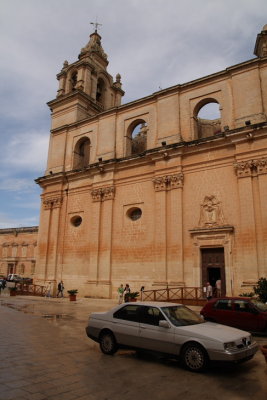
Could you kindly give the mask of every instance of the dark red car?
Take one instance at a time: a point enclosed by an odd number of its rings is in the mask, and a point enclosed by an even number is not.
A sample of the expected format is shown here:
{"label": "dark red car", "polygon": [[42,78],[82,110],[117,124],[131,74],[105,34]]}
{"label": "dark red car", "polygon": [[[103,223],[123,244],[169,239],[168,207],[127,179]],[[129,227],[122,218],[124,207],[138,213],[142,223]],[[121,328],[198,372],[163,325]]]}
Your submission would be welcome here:
{"label": "dark red car", "polygon": [[235,327],[246,331],[255,332],[262,332],[267,334],[267,305],[253,298],[233,297],[224,297],[222,298],[215,298],[207,302],[207,304],[202,308],[201,313],[205,320],[215,322],[226,325]]}

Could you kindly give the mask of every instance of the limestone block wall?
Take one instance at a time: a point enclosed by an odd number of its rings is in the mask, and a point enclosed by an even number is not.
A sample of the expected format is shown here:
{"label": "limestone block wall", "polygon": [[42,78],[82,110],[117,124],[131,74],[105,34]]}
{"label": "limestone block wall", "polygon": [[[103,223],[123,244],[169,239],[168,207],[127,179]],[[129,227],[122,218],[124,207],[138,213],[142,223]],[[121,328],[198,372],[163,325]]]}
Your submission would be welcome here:
{"label": "limestone block wall", "polygon": [[76,140],[84,136],[90,138],[90,163],[97,163],[99,158],[106,160],[128,156],[126,143],[130,128],[135,121],[144,120],[147,124],[148,129],[147,140],[147,150],[162,146],[162,142],[169,144],[176,143],[182,140],[187,141],[198,139],[198,130],[196,124],[196,117],[200,108],[211,101],[217,102],[220,106],[222,131],[226,128],[233,129],[244,127],[247,120],[252,124],[266,121],[267,98],[266,100],[267,72],[266,60],[255,59],[233,67],[226,70],[201,79],[161,91],[155,94],[120,107],[103,112],[94,117],[88,118],[78,124],[71,124],[69,120],[70,110],[61,106],[56,112],[62,112],[62,120],[56,126],[52,124],[51,142],[49,152],[47,171],[56,172],[73,169],[73,154]]}

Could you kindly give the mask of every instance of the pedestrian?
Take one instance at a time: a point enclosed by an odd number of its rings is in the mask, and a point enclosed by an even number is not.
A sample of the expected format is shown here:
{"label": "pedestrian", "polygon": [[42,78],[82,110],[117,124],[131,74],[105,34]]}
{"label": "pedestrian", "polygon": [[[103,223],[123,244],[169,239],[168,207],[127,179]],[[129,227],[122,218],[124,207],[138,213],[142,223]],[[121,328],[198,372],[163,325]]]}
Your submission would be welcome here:
{"label": "pedestrian", "polygon": [[207,282],[206,287],[206,294],[207,300],[210,300],[212,298],[213,290],[212,286],[211,286],[210,282]]}
{"label": "pedestrian", "polygon": [[2,280],[0,280],[0,296],[1,294],[1,290],[3,289]]}
{"label": "pedestrian", "polygon": [[118,293],[118,304],[121,304],[123,301],[123,292],[124,294],[123,284],[121,284],[117,291]]}
{"label": "pedestrian", "polygon": [[215,284],[216,288],[216,297],[221,297],[221,279],[218,279]]}
{"label": "pedestrian", "polygon": [[130,289],[129,283],[128,285],[127,283],[124,289],[123,296],[124,294],[124,301],[127,302],[129,301],[129,297]]}
{"label": "pedestrian", "polygon": [[6,278],[4,278],[6,277],[2,278],[2,289],[4,290],[6,286]]}
{"label": "pedestrian", "polygon": [[143,294],[145,287],[143,286],[142,285],[140,290],[141,294],[141,302],[143,299]]}
{"label": "pedestrian", "polygon": [[63,294],[64,290],[64,285],[62,279],[58,284],[57,298],[58,297],[64,297],[64,292]]}

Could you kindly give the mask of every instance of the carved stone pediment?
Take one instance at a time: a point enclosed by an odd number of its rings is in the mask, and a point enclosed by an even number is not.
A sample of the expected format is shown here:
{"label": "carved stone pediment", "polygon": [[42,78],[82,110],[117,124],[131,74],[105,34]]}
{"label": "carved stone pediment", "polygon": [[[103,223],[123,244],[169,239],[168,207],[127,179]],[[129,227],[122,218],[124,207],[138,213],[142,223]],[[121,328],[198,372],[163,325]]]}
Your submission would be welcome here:
{"label": "carved stone pediment", "polygon": [[198,228],[210,228],[218,226],[226,226],[221,203],[217,200],[216,196],[212,195],[207,195],[204,199],[202,204],[200,206],[200,216],[198,226]]}

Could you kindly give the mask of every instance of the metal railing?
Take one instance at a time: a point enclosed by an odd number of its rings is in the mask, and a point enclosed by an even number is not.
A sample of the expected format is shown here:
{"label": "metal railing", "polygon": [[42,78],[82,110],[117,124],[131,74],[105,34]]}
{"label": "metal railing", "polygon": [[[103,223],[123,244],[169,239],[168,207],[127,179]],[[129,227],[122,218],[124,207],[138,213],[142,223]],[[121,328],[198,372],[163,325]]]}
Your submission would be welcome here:
{"label": "metal railing", "polygon": [[16,289],[17,287],[16,294],[21,295],[41,296],[44,296],[45,290],[45,286],[32,284],[22,283],[16,282],[15,285]]}
{"label": "metal railing", "polygon": [[142,301],[156,301],[169,302],[173,302],[190,305],[202,305],[206,303],[206,299],[203,296],[203,289],[199,287],[172,287],[174,288],[166,287],[168,288],[153,290],[146,290],[142,292]]}

